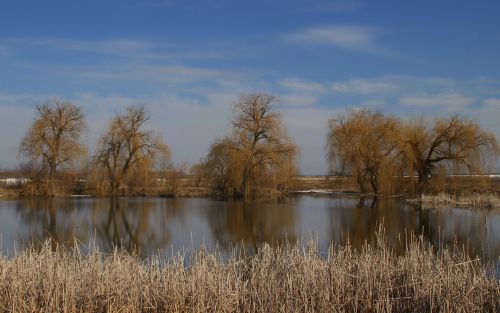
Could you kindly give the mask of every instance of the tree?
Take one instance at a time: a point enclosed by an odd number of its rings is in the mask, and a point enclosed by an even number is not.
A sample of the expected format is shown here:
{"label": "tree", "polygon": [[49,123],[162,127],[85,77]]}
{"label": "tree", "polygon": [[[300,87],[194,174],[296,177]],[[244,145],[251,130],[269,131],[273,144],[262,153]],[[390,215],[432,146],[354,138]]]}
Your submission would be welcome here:
{"label": "tree", "polygon": [[48,182],[49,192],[51,196],[54,192],[54,181],[59,169],[66,166],[74,165],[74,162],[82,158],[86,151],[85,147],[80,142],[80,138],[82,133],[85,128],[85,121],[84,116],[80,108],[69,102],[57,99],[55,99],[36,106],[37,115],[31,126],[21,142],[20,147],[20,155],[26,158],[28,162],[35,167],[42,180]]}
{"label": "tree", "polygon": [[232,122],[232,134],[222,139],[217,140],[211,147],[205,162],[205,168],[212,180],[222,193],[228,196],[247,200],[256,198],[258,190],[265,190],[282,189],[295,172],[295,157],[297,149],[288,136],[282,124],[280,114],[273,111],[273,103],[277,100],[271,95],[259,93],[260,94],[243,95],[234,105],[234,116]]}
{"label": "tree", "polygon": [[209,152],[202,165],[203,169],[202,171],[204,176],[210,180],[217,190],[223,194],[230,197],[233,192],[234,187],[238,185],[239,178],[236,171],[239,168],[237,150],[235,149],[236,145],[231,138],[225,138],[223,139],[217,139],[210,147]]}
{"label": "tree", "polygon": [[329,121],[329,129],[327,139],[327,158],[330,164],[330,171],[352,175],[357,182],[362,193],[368,191],[367,180],[374,194],[391,192],[394,187],[393,181],[395,172],[399,170],[396,165],[398,164],[397,160],[400,156],[399,149],[399,135],[400,121],[394,117],[386,117],[381,113],[365,109],[357,111],[351,111],[345,115],[341,114]]}
{"label": "tree", "polygon": [[113,196],[118,195],[119,188],[126,187],[143,186],[149,182],[150,178],[150,174],[157,156],[161,155],[164,158],[169,155],[169,149],[167,145],[163,143],[159,135],[152,131],[147,131],[143,129],[146,122],[150,119],[150,115],[143,106],[128,106],[124,113],[117,116],[111,121],[107,130],[101,137],[98,144],[98,148],[94,159],[97,169],[103,171],[106,190]]}
{"label": "tree", "polygon": [[417,175],[417,193],[420,198],[428,183],[429,178],[436,175],[438,170],[444,167],[455,171],[473,173],[481,173],[490,160],[495,160],[500,150],[495,136],[490,132],[481,128],[477,123],[457,115],[453,115],[447,118],[436,119],[431,125],[426,124],[424,120],[418,119],[410,121],[405,128],[403,146],[409,168],[407,173]]}

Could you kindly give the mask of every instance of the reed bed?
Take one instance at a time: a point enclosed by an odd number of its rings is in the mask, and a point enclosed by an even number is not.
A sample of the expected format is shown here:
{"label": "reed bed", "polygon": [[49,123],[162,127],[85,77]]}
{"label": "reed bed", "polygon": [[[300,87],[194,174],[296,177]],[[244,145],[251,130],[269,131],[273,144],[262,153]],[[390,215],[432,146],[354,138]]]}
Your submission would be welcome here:
{"label": "reed bed", "polygon": [[77,248],[71,250],[57,249],[54,253],[49,242],[41,250],[29,249],[8,258],[0,257],[0,312],[422,312],[426,311],[465,312],[500,312],[500,284],[478,260],[470,258],[458,250],[444,250],[437,252],[420,240],[411,240],[407,245],[406,254],[397,257],[383,240],[374,245],[367,245],[358,252],[348,246],[330,248],[328,252],[319,253],[314,243],[306,246],[286,244],[276,247],[265,245],[255,255],[246,257],[234,249],[232,257],[223,258],[218,251],[210,252],[203,248],[166,258],[158,255],[142,261],[118,249],[108,255],[95,250],[85,255]]}
{"label": "reed bed", "polygon": [[[494,209],[500,208],[500,198],[497,194],[488,193],[458,194],[441,193],[433,195],[431,194],[426,194],[422,195],[421,203],[425,206],[432,206],[434,207],[445,206],[470,207],[475,208],[489,208]],[[420,201],[417,199],[409,199],[408,201],[411,203],[417,203]]]}

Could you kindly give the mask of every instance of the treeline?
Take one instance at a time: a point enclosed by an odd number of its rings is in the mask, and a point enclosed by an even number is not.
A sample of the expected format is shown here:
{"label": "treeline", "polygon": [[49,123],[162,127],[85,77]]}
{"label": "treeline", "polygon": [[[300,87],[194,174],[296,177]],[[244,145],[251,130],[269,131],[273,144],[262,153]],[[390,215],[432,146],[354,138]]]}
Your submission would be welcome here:
{"label": "treeline", "polygon": [[[24,192],[31,195],[56,195],[60,193],[87,191],[97,195],[119,196],[147,194],[148,190],[157,189],[156,194],[175,195],[179,180],[186,172],[186,166],[173,166],[169,147],[157,132],[147,129],[147,123],[151,116],[144,106],[130,106],[110,120],[106,129],[100,136],[95,150],[91,152],[82,143],[82,135],[86,129],[85,117],[80,107],[69,102],[55,99],[36,106],[36,117],[20,144],[19,154],[23,174],[31,179]],[[352,176],[357,183],[360,191],[378,194],[391,194],[411,191],[420,195],[424,192],[431,177],[452,173],[481,173],[488,165],[495,163],[499,147],[494,135],[469,119],[455,115],[430,122],[420,119],[405,120],[364,109],[339,115],[329,121],[326,151],[332,173]],[[234,104],[230,132],[214,141],[205,157],[192,167],[190,173],[198,182],[203,181],[214,187],[219,195],[228,198],[248,200],[277,195],[285,191],[297,174],[296,157],[299,149],[288,135],[280,114],[273,108],[277,98],[268,94],[258,93],[241,96]]]}
{"label": "treeline", "polygon": [[[174,166],[171,161],[170,149],[157,132],[147,129],[146,125],[151,116],[144,106],[130,106],[110,121],[105,132],[100,135],[95,151],[90,154],[80,138],[86,129],[85,117],[80,107],[68,102],[56,99],[36,106],[36,117],[20,144],[19,155],[22,161],[21,172],[32,180],[24,189],[25,194],[50,196],[82,189],[100,195],[118,196],[123,195],[141,195],[154,188],[161,194],[174,195],[179,178],[185,174],[185,166]],[[243,95],[235,102],[231,133],[215,141],[206,157],[191,170],[199,180],[204,180],[216,188],[220,195],[229,198],[249,200],[283,191],[296,173],[295,164],[296,148],[283,127],[280,114],[273,109],[275,97],[265,94]]]}

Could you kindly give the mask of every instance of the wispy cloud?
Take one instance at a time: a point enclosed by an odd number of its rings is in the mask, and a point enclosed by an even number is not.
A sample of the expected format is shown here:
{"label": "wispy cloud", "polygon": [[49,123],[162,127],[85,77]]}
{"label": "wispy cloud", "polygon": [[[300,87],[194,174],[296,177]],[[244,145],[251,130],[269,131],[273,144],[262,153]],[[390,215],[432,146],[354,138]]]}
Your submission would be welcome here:
{"label": "wispy cloud", "polygon": [[280,80],[279,84],[287,88],[295,91],[310,92],[324,92],[326,89],[322,84],[303,80],[295,78],[286,78],[288,79]]}
{"label": "wispy cloud", "polygon": [[319,101],[320,97],[328,91],[326,87],[322,84],[315,82],[305,80],[291,77],[293,78],[288,78],[278,81],[278,85],[285,87],[285,93],[280,96],[281,102],[283,106],[288,107],[303,107],[315,105]]}
{"label": "wispy cloud", "polygon": [[44,39],[37,39],[29,41],[31,44],[50,46],[60,49],[103,53],[114,54],[124,54],[142,52],[152,49],[155,45],[147,41],[123,39],[97,40],[83,40],[60,38],[46,38]]}
{"label": "wispy cloud", "polygon": [[383,32],[380,28],[354,25],[324,25],[304,29],[284,36],[287,41],[298,44],[307,46],[312,45],[330,45],[345,49],[373,53],[387,53],[387,50],[380,46],[379,39],[382,36]]}
{"label": "wispy cloud", "polygon": [[500,99],[493,98],[489,98],[482,101],[488,106],[493,107],[500,108]]}
{"label": "wispy cloud", "polygon": [[209,82],[213,84],[226,85],[230,85],[237,81],[243,80],[245,76],[241,74],[236,73],[219,69],[189,66],[176,65],[168,66],[138,64],[135,65],[117,66],[110,65],[106,66],[86,66],[81,71],[82,75],[95,79],[112,80],[126,80],[171,83],[179,84],[184,83]]}
{"label": "wispy cloud", "polygon": [[446,106],[452,108],[458,109],[463,108],[472,104],[478,100],[477,98],[466,95],[459,93],[449,92],[444,93],[431,95],[403,96],[399,98],[399,104],[407,106],[432,106],[436,105],[441,106]]}
{"label": "wispy cloud", "polygon": [[280,99],[281,104],[282,104],[286,107],[294,107],[307,106],[311,106],[317,103],[319,99],[319,97],[314,95],[308,94],[297,94],[291,93],[293,94],[287,94],[279,97]]}
{"label": "wispy cloud", "polygon": [[368,80],[366,79],[354,79],[344,82],[336,82],[332,83],[332,90],[337,93],[358,94],[373,94],[394,92],[398,90],[399,86],[394,82],[387,79]]}
{"label": "wispy cloud", "polygon": [[147,60],[156,60],[173,61],[193,59],[211,59],[223,57],[227,55],[227,51],[200,48],[194,49],[184,48],[180,49],[174,45],[151,41],[128,39],[122,39],[88,40],[64,38],[19,38],[15,39],[4,39],[0,44],[12,50],[20,50],[30,48],[42,47],[53,51],[87,53],[105,56],[112,56],[126,59]]}

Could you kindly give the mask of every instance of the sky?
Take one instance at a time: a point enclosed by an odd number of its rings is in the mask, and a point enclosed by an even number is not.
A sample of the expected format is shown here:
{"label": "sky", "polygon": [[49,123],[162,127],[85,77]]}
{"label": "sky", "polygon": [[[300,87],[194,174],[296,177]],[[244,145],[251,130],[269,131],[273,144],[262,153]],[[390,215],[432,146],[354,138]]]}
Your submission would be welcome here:
{"label": "sky", "polygon": [[1,0],[0,5],[0,169],[18,166],[17,152],[19,143],[35,117],[35,106],[54,98],[66,99],[82,107],[88,126],[83,138],[92,154],[96,140],[112,117],[131,104],[144,104],[152,115],[148,128],[157,130],[171,148],[174,163],[192,165],[205,156],[211,143],[230,132],[231,105],[243,94],[259,92],[271,93],[279,99],[274,108],[282,114],[284,124],[292,138],[300,147],[299,166],[301,173],[307,175],[326,174],[325,144],[328,120],[351,109],[368,108],[404,118],[424,117],[430,119],[456,113],[475,120],[500,137],[500,5],[500,1],[440,1],[248,0],[75,0],[53,1]]}

